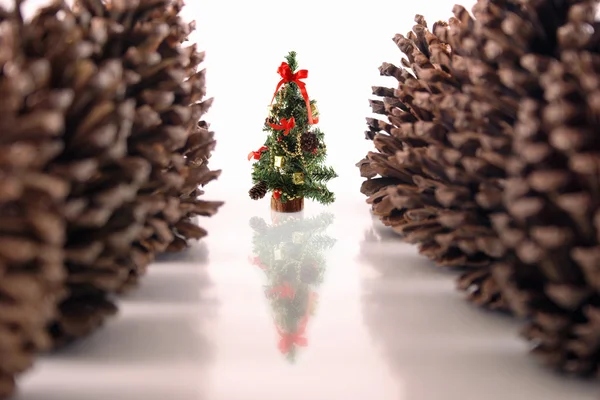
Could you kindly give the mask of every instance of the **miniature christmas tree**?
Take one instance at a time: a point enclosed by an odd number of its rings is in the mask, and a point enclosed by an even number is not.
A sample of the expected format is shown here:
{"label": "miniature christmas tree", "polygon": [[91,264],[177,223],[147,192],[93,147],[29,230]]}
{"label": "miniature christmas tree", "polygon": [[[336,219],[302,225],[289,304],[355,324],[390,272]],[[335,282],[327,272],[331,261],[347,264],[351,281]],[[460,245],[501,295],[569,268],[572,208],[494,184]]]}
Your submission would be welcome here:
{"label": "miniature christmas tree", "polygon": [[266,275],[265,295],[269,299],[276,328],[279,335],[278,348],[290,362],[295,361],[299,347],[304,347],[308,344],[305,331],[310,318],[315,312],[318,297],[317,290],[322,281],[326,266],[325,252],[335,244],[335,240],[323,233],[334,219],[332,214],[322,213],[314,217],[305,219],[301,216],[293,215],[280,217],[280,214],[275,217],[272,225],[268,225],[264,220],[256,217],[251,219],[250,224],[255,232],[253,240],[254,254],[251,258],[251,262],[263,270]]}
{"label": "miniature christmas tree", "polygon": [[326,155],[323,131],[312,126],[318,122],[318,113],[315,101],[309,99],[303,80],[309,75],[307,70],[297,70],[296,53],[291,51],[278,69],[281,79],[274,95],[269,117],[265,121],[264,131],[269,133],[266,142],[256,151],[249,152],[248,160],[258,160],[254,165],[252,176],[254,185],[249,192],[251,199],[256,200],[264,197],[268,191],[272,191],[271,206],[273,210],[284,212],[296,212],[302,210],[304,205],[304,198],[309,198],[324,204],[329,204],[335,201],[334,194],[326,188],[326,182],[338,176],[332,168],[323,165]]}

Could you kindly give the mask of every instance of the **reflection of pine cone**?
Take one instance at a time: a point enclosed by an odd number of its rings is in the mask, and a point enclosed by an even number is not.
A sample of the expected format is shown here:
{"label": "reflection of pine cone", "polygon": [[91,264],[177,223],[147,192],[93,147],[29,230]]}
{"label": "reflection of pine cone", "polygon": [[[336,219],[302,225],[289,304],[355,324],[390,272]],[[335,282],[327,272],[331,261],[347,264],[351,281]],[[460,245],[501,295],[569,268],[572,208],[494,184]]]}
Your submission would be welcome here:
{"label": "reflection of pine cone", "polygon": [[268,226],[264,220],[264,219],[255,216],[251,218],[249,223],[251,228],[257,232],[260,233],[264,233],[268,230]]}
{"label": "reflection of pine cone", "polygon": [[265,182],[260,182],[255,185],[249,190],[249,195],[251,199],[256,200],[262,199],[266,194],[267,192],[267,186]]}
{"label": "reflection of pine cone", "polygon": [[292,263],[289,263],[284,269],[280,276],[280,278],[284,280],[285,281],[294,283],[298,278],[298,272],[296,268],[296,264]]}
{"label": "reflection of pine cone", "polygon": [[317,150],[318,142],[317,136],[314,133],[306,132],[308,133],[304,133],[301,137],[301,147],[304,152],[313,152],[316,148]]}
{"label": "reflection of pine cone", "polygon": [[319,275],[318,271],[319,272],[317,268],[316,268],[312,265],[303,265],[300,271],[300,279],[303,283],[308,284],[314,284],[317,280]]}

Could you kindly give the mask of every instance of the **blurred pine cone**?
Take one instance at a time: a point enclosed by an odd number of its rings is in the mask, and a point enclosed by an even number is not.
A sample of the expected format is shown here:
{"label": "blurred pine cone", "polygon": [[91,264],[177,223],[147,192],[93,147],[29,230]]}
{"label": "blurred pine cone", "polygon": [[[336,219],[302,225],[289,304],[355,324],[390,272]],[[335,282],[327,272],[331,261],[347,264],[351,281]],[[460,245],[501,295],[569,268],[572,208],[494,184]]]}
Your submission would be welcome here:
{"label": "blurred pine cone", "polygon": [[504,174],[502,153],[508,151],[506,129],[493,113],[494,99],[472,103],[467,94],[471,92],[473,75],[467,68],[467,60],[449,44],[447,37],[456,20],[435,23],[431,32],[422,16],[416,15],[417,25],[405,36],[398,34],[393,40],[408,59],[402,59],[403,69],[385,62],[380,68],[381,75],[394,77],[398,82],[398,88],[373,87],[373,93],[383,99],[370,101],[373,112],[387,117],[387,122],[369,117],[366,138],[373,141],[377,151],[371,152],[357,164],[366,180],[360,190],[368,196],[374,212],[386,224],[402,235],[405,241],[419,245],[420,252],[442,266],[467,268],[468,272],[460,278],[459,287],[469,291],[469,299],[478,304],[495,309],[505,309],[505,304],[488,268],[492,261],[505,255],[505,249],[492,228],[489,215],[501,206],[501,184]]}
{"label": "blurred pine cone", "polygon": [[135,239],[128,281],[123,290],[134,284],[158,252],[179,251],[185,248],[189,239],[201,239],[207,232],[192,220],[197,216],[213,216],[223,203],[197,199],[204,193],[200,188],[220,175],[220,171],[211,171],[207,166],[210,155],[215,146],[214,136],[206,122],[200,120],[212,104],[212,99],[205,99],[205,70],[197,70],[204,58],[204,53],[197,52],[196,45],[182,46],[195,28],[195,23],[184,23],[180,18],[183,0],[144,0],[137,2],[105,2],[98,0],[88,0],[77,3],[76,14],[80,24],[88,27],[89,36],[94,39],[96,58],[122,59],[125,68],[124,79],[127,83],[126,96],[136,101],[135,117],[128,143],[128,153],[142,158],[151,165],[151,176],[137,193],[136,206],[146,210],[144,226]]}
{"label": "blurred pine cone", "polygon": [[39,73],[42,86],[26,100],[30,103],[65,110],[64,115],[44,122],[56,124],[63,147],[61,153],[46,166],[46,171],[70,183],[71,189],[62,213],[66,225],[65,264],[67,268],[69,296],[61,303],[59,316],[51,326],[51,332],[58,343],[87,334],[100,325],[105,316],[115,313],[116,309],[106,297],[107,293],[117,290],[127,279],[132,242],[136,234],[142,229],[146,211],[132,204],[137,192],[149,177],[150,165],[144,158],[127,155],[127,141],[134,118],[135,102],[125,97],[126,89],[122,61],[115,59],[97,60],[93,58],[94,45],[89,36],[85,26],[78,25],[74,16],[64,4],[56,3],[40,11],[31,22],[20,27],[19,57],[26,64],[44,63],[45,67]]}
{"label": "blurred pine cone", "polygon": [[265,221],[264,219],[255,216],[250,219],[249,224],[252,230],[256,231],[256,233],[262,234],[267,232],[268,230],[268,226]]}
{"label": "blurred pine cone", "polygon": [[319,271],[317,267],[313,264],[309,264],[305,262],[301,267],[300,272],[300,282],[307,284],[314,284],[318,281],[319,275]]}
{"label": "blurred pine cone", "polygon": [[[57,345],[89,333],[117,310],[107,296],[131,287],[158,251],[184,249],[188,238],[201,238],[207,233],[191,221],[195,215],[213,215],[222,203],[201,201],[196,198],[204,192],[198,188],[218,176],[219,172],[210,171],[206,164],[215,143],[207,124],[199,120],[210,105],[210,100],[201,102],[204,95],[204,73],[195,71],[203,56],[193,47],[183,48],[181,44],[194,26],[180,22],[181,0],[143,0],[139,2],[105,2],[98,0],[81,0],[71,9],[61,1],[41,10],[35,18],[21,30],[23,55],[25,60],[46,60],[50,66],[51,86],[63,95],[58,100],[67,110],[63,137],[64,151],[46,168],[49,172],[71,183],[72,188],[63,213],[67,223],[66,262],[70,295],[60,306],[61,313],[51,329]],[[47,95],[41,91],[34,100],[48,103]]]}
{"label": "blurred pine cone", "polygon": [[18,20],[4,9],[0,10],[0,152],[0,398],[10,395],[14,388],[14,377],[31,366],[35,352],[46,349],[51,345],[46,325],[55,317],[57,304],[64,295],[64,281],[66,274],[63,265],[63,247],[65,240],[65,223],[60,210],[69,191],[69,183],[45,171],[51,160],[62,151],[61,137],[64,121],[65,106],[59,100],[63,94],[60,90],[48,90],[50,68],[47,60],[33,60],[27,63],[19,54]]}
{"label": "blurred pine cone", "polygon": [[213,215],[222,203],[197,200],[201,186],[216,178],[220,172],[208,170],[207,162],[215,142],[206,122],[198,121],[212,103],[204,98],[204,73],[195,71],[203,57],[193,46],[184,49],[181,45],[193,27],[180,21],[181,0],[143,0],[135,2],[80,0],[72,9],[60,0],[39,11],[30,22],[23,23],[18,0],[14,12],[0,11],[0,91],[1,96],[0,179],[0,338],[0,391],[6,395],[14,388],[13,376],[30,365],[32,352],[89,334],[117,309],[108,297],[129,287],[159,251],[182,249],[190,238],[200,238],[207,233],[191,221],[196,215]]}
{"label": "blurred pine cone", "polygon": [[268,189],[266,183],[264,182],[260,182],[256,184],[249,190],[249,195],[252,200],[258,200],[263,198],[266,194]]}
{"label": "blurred pine cone", "polygon": [[[600,375],[600,194],[599,190],[600,146],[598,139],[598,123],[600,116],[600,23],[596,20],[598,1],[558,1],[542,0],[524,3],[516,0],[479,1],[473,10],[475,21],[464,18],[456,37],[462,37],[463,46],[471,45],[473,59],[477,58],[484,69],[496,68],[501,83],[492,85],[481,83],[475,91],[496,86],[496,92],[517,93],[521,99],[505,108],[507,123],[514,125],[514,138],[511,157],[506,165],[508,176],[503,200],[507,211],[493,216],[494,225],[512,256],[494,266],[494,274],[507,302],[516,313],[531,317],[524,334],[534,345],[534,353],[555,369],[581,375]],[[458,8],[458,14],[467,14]]]}

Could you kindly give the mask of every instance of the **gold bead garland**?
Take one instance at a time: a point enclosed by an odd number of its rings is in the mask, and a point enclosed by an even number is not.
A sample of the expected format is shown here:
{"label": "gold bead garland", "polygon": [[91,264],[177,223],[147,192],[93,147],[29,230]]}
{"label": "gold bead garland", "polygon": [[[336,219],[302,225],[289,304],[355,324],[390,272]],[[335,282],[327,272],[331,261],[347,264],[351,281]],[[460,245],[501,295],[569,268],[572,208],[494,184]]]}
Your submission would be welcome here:
{"label": "gold bead garland", "polygon": [[[269,151],[269,161],[281,175],[285,174],[284,169],[284,155],[294,158],[300,158],[301,164],[305,169],[316,162],[316,158],[307,163],[301,144],[301,138],[302,132],[298,130],[294,135],[296,140],[295,149],[290,150],[286,144],[279,141],[275,140],[272,146],[272,151]],[[278,102],[269,106],[269,113],[272,117],[279,113],[287,88],[285,86],[277,95]],[[302,196],[296,195],[292,195],[286,192],[280,191],[281,197],[288,201],[294,200],[302,198]],[[304,184],[304,179],[300,179],[301,172],[292,173],[293,182],[297,185]],[[311,110],[314,116],[318,117],[319,111],[315,104],[311,104]],[[315,155],[320,152],[325,153],[326,147],[324,143],[320,143]]]}
{"label": "gold bead garland", "polygon": [[[301,132],[297,132],[295,135],[296,141],[296,149],[293,151],[287,148],[287,146],[279,142],[275,142],[274,148],[281,154],[281,152],[291,157],[299,157],[304,168],[308,167],[316,162],[316,158],[307,163],[304,156],[301,146]],[[289,201],[301,198],[302,197],[297,195],[293,196],[285,192],[281,192],[281,197]],[[270,163],[275,166],[275,157],[282,157],[280,156],[276,156],[272,150],[270,153]],[[321,143],[321,150],[324,154],[327,148],[325,143]],[[283,168],[279,167],[279,172],[283,174]],[[319,190],[323,190],[320,187]]]}
{"label": "gold bead garland", "polygon": [[292,157],[299,156],[303,161],[304,159],[303,154],[301,148],[300,138],[301,134],[299,133],[295,133],[296,139],[296,149],[295,151],[291,151],[284,146],[284,145],[277,143],[278,146],[283,152]]}
{"label": "gold bead garland", "polygon": [[284,197],[289,201],[301,198],[301,196],[295,195],[297,196],[292,196],[289,194],[285,192],[281,192],[281,197]]}

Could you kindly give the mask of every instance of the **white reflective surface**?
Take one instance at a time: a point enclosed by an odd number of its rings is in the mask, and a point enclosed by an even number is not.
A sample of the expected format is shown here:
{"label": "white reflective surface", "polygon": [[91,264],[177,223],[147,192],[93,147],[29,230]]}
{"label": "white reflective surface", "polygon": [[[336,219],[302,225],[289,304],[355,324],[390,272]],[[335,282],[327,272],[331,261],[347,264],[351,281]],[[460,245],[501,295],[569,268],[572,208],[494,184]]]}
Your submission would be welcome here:
{"label": "white reflective surface", "polygon": [[[359,194],[347,192],[344,199],[327,209],[307,201],[304,220],[331,212],[335,218],[323,234],[337,241],[332,249],[324,252],[326,268],[322,283],[313,287],[319,298],[305,331],[306,347],[299,347],[295,363],[290,363],[279,348],[281,338],[274,323],[272,301],[265,294],[268,274],[255,263],[258,245],[274,257],[281,246],[280,261],[290,257],[284,247],[302,235],[302,224],[295,224],[290,231],[280,230],[281,240],[273,237],[273,227],[261,238],[248,224],[253,216],[273,226],[268,200],[253,202],[228,190],[229,183],[225,178],[212,189],[214,193],[231,199],[218,216],[203,222],[211,236],[178,257],[165,258],[152,267],[141,288],[123,300],[121,313],[95,335],[65,352],[42,359],[21,382],[20,400],[238,400],[372,399],[387,400],[566,399],[597,400],[597,385],[557,377],[540,367],[526,354],[526,345],[517,337],[518,322],[483,312],[467,304],[453,288],[453,275],[434,268],[409,246],[400,243],[383,228],[373,221]],[[291,286],[298,289],[300,282],[291,276]]]}

